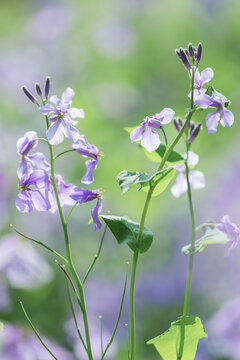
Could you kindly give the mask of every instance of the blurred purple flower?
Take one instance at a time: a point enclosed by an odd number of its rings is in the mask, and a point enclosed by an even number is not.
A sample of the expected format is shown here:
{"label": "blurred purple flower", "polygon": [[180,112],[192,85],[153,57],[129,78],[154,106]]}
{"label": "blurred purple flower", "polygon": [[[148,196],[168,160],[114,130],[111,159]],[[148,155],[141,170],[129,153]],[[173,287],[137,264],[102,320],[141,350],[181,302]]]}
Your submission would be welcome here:
{"label": "blurred purple flower", "polygon": [[101,224],[98,217],[100,212],[101,212],[102,206],[102,199],[101,192],[98,190],[92,190],[84,189],[76,186],[73,192],[70,196],[72,199],[81,204],[84,203],[97,199],[97,203],[95,207],[93,208],[91,212],[93,221],[95,225],[95,231],[99,230],[101,228]]}
{"label": "blurred purple flower", "polygon": [[145,121],[141,123],[141,126],[134,129],[130,134],[130,138],[132,142],[135,142],[141,140],[141,144],[148,152],[152,152],[158,148],[160,144],[160,140],[159,135],[152,128],[159,129],[164,125],[170,123],[175,113],[172,109],[168,108],[164,108],[161,112],[149,117],[146,117]]}
{"label": "blurred purple flower", "polygon": [[1,277],[0,284],[0,292],[1,296],[0,297],[0,311],[4,312],[8,310],[11,306],[11,301],[6,284],[5,283],[2,279],[2,275]]}
{"label": "blurred purple flower", "polygon": [[[208,67],[208,68],[205,69],[200,73],[198,68],[196,69],[194,79],[194,100],[199,96],[205,93],[207,89],[203,89],[203,85],[204,85],[212,79],[214,75],[214,73],[212,69]],[[191,97],[191,91],[188,96]]]}
{"label": "blurred purple flower", "polygon": [[219,121],[223,127],[227,128],[231,127],[234,121],[234,117],[231,111],[226,109],[225,105],[226,99],[223,95],[218,93],[216,94],[212,93],[212,94],[211,98],[208,94],[203,94],[199,96],[195,99],[195,103],[201,108],[205,109],[213,107],[218,108],[215,112],[208,114],[206,118],[206,124],[208,132],[209,133],[215,133],[217,130],[217,128]]}
{"label": "blurred purple flower", "polygon": [[53,276],[52,270],[41,255],[40,255],[30,243],[15,236],[11,235],[6,235],[1,239],[0,246],[0,270],[4,275],[12,287],[18,288],[31,289],[35,289],[44,284],[52,280]]}
{"label": "blurred purple flower", "polygon": [[237,246],[240,234],[240,230],[238,226],[235,224],[231,222],[229,215],[224,215],[221,220],[221,223],[217,224],[218,229],[227,234],[229,238],[229,246],[227,254],[229,254],[230,251]]}
{"label": "blurred purple flower", "polygon": [[[75,202],[70,196],[75,188],[75,185],[71,184],[66,184],[63,180],[62,176],[59,174],[57,175],[55,175],[55,180],[56,182],[59,199],[62,207],[65,205],[69,206],[73,206],[75,203]],[[51,197],[51,207],[50,212],[55,213],[58,209],[57,203],[55,195],[53,188],[51,191],[52,196]]]}
{"label": "blurred purple flower", "polygon": [[[1,347],[0,360],[36,360],[49,359],[49,354],[34,334],[26,332],[25,330],[16,325],[9,323],[4,323],[3,331],[1,333],[0,337],[1,343]],[[52,351],[59,359],[64,360],[74,360],[74,357],[66,350],[54,342],[48,339],[41,336],[46,343]]]}
{"label": "blurred purple flower", "polygon": [[92,145],[88,143],[86,138],[84,135],[80,135],[79,141],[76,143],[72,144],[73,149],[84,157],[89,157],[93,159],[91,160],[86,161],[86,168],[87,168],[86,172],[84,176],[81,180],[81,182],[86,184],[90,184],[94,181],[93,172],[97,167],[98,163],[98,159],[100,155],[99,149],[94,145]]}
{"label": "blurred purple flower", "polygon": [[38,142],[35,140],[39,137],[35,131],[29,131],[25,133],[23,137],[19,138],[17,142],[17,152],[21,157],[20,163],[17,172],[19,178],[22,178],[24,176],[28,177],[31,173],[33,170],[33,166],[39,169],[49,170],[50,166],[46,160],[43,154],[39,152],[35,153],[36,154],[29,155],[29,153],[32,149],[36,147]]}
{"label": "blurred purple flower", "polygon": [[[178,164],[174,166],[175,169],[180,172],[180,173],[176,179],[176,183],[171,187],[171,192],[174,197],[180,197],[183,193],[187,191],[187,185],[186,172],[185,165],[183,164]],[[200,189],[205,187],[205,181],[204,174],[200,171],[190,170],[189,173],[189,180],[190,184],[193,189]],[[189,150],[188,155],[188,166],[191,168],[197,165],[197,164],[199,160],[199,156],[195,153]],[[186,159],[186,154],[183,154],[184,158]]]}
{"label": "blurred purple flower", "polygon": [[49,191],[49,175],[43,170],[39,169],[33,171],[28,177],[24,176],[20,179],[19,183],[19,187],[20,191],[16,199],[16,206],[19,211],[24,213],[28,213],[34,210],[43,211],[48,211],[51,207],[51,194]]}
{"label": "blurred purple flower", "polygon": [[84,113],[83,109],[72,108],[71,106],[73,97],[75,93],[71,88],[67,88],[63,93],[61,99],[60,99],[55,95],[50,98],[50,102],[54,105],[47,104],[40,108],[40,110],[44,115],[49,116],[49,119],[52,123],[46,133],[47,138],[51,145],[55,145],[59,144],[64,140],[64,136],[73,142],[78,141],[80,135],[78,130],[74,127],[78,122],[73,119],[78,118],[84,118]]}

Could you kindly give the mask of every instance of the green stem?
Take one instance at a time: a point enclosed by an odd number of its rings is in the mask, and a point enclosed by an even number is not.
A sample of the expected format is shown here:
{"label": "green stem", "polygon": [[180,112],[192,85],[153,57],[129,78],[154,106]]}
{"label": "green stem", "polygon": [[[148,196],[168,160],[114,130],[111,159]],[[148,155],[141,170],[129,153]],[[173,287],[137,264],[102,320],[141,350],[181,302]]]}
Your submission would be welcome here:
{"label": "green stem", "polygon": [[76,152],[76,150],[74,149],[70,149],[65,151],[64,151],[60,153],[55,156],[54,161],[58,158],[64,154],[71,152]]}
{"label": "green stem", "polygon": [[[82,312],[85,331],[86,341],[88,353],[89,360],[93,360],[92,350],[91,345],[88,321],[86,305],[85,301],[84,288],[76,271],[72,258],[70,245],[67,227],[67,223],[65,219],[60,201],[58,194],[55,178],[54,163],[54,159],[52,145],[48,142],[49,148],[50,157],[51,173],[51,178],[54,191],[58,207],[61,222],[65,240],[66,251],[68,262],[69,269],[75,281],[77,286],[82,307]],[[49,121],[46,116],[46,122],[48,128],[49,126]]]}

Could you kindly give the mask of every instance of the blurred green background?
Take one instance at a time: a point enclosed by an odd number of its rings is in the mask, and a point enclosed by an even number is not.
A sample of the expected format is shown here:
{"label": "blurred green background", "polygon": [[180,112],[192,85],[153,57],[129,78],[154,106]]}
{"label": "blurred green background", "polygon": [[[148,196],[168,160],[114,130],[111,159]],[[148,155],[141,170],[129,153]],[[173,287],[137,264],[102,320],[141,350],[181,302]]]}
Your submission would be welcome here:
{"label": "blurred green background", "polygon": [[[123,170],[153,172],[157,169],[130,140],[123,127],[139,125],[144,117],[159,112],[165,107],[173,108],[180,117],[189,105],[189,78],[174,50],[191,42],[195,45],[201,40],[203,47],[203,55],[200,68],[212,67],[215,74],[211,84],[232,101],[231,109],[235,116],[235,123],[229,130],[219,126],[217,133],[208,135],[205,125],[192,149],[200,155],[200,162],[196,169],[205,172],[206,188],[193,193],[198,224],[210,219],[218,222],[225,213],[229,213],[234,222],[240,225],[239,212],[240,189],[239,141],[240,47],[240,5],[238,0],[143,0],[59,1],[14,0],[0,2],[0,97],[1,141],[0,166],[2,179],[1,235],[10,233],[9,224],[63,252],[64,245],[58,216],[39,213],[19,214],[14,205],[17,188],[16,170],[18,162],[15,143],[26,131],[34,130],[44,137],[45,127],[44,118],[19,89],[23,84],[33,91],[36,80],[43,85],[47,74],[51,76],[51,93],[60,96],[66,87],[72,87],[76,94],[73,105],[84,109],[87,117],[79,121],[78,129],[92,144],[96,144],[104,154],[95,173],[95,182],[91,188],[104,188],[103,214],[109,212],[115,215],[126,215],[139,222],[146,193],[133,189],[122,197],[116,179],[117,174]],[[187,259],[181,252],[181,247],[189,242],[191,231],[186,196],[174,199],[168,188],[162,196],[152,200],[146,224],[155,234],[154,242],[149,252],[140,258],[136,293],[138,338],[138,359],[157,359],[158,355],[152,347],[145,345],[146,341],[167,329],[170,323],[182,312]],[[67,341],[65,324],[70,316],[64,277],[54,263],[54,258],[40,248],[36,248],[53,268],[55,278],[45,286],[33,291],[9,287],[12,304],[10,308],[1,312],[1,319],[28,327],[18,303],[22,299],[35,324],[41,332],[70,349],[72,344]],[[224,257],[226,249],[217,246],[197,255],[194,271],[191,313],[206,320],[229,300],[239,296],[239,249],[233,252],[229,260]],[[124,279],[125,261],[132,261],[128,247],[118,245],[109,232],[105,240],[101,256],[86,288],[89,312],[96,323],[98,315],[103,314],[103,326],[113,327],[117,314]],[[75,261],[80,274],[84,274],[97,249],[101,234],[88,225],[91,206],[86,204],[75,210],[70,225],[71,240]],[[84,160],[71,152],[58,161],[57,168],[66,182],[79,185],[85,170]],[[126,359],[124,325],[127,321],[127,297],[123,315],[116,341],[117,351],[112,359]],[[171,124],[165,127],[170,140],[176,135],[176,129]],[[205,114],[199,113],[194,120],[204,122]],[[208,355],[204,359],[221,359],[215,355]],[[178,152],[184,152],[184,144],[179,144]],[[59,149],[70,147],[67,140]],[[39,145],[47,156],[44,145]],[[226,359],[236,359],[230,355]]]}

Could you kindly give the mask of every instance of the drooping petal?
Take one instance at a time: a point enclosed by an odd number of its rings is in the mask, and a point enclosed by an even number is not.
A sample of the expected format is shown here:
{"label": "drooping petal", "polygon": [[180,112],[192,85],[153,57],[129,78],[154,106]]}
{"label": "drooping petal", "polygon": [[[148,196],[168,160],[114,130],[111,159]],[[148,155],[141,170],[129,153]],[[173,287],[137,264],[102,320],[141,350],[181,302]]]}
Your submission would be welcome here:
{"label": "drooping petal", "polygon": [[214,72],[211,68],[207,67],[209,68],[204,69],[201,73],[200,85],[202,86],[206,83],[210,81],[213,77],[214,76]]}
{"label": "drooping petal", "polygon": [[86,161],[86,172],[82,179],[81,180],[82,183],[86,184],[90,184],[94,182],[93,172],[97,167],[97,163],[99,162],[95,159],[91,160]]}
{"label": "drooping petal", "polygon": [[71,141],[75,143],[76,142],[78,141],[80,134],[78,130],[68,122],[67,121],[64,123],[64,127],[63,132],[66,138],[67,138]]}
{"label": "drooping petal", "polygon": [[223,108],[222,111],[222,116],[220,122],[223,127],[227,128],[231,127],[234,121],[234,117],[232,112],[231,111],[226,109],[227,108]]}
{"label": "drooping petal", "polygon": [[99,190],[92,190],[84,189],[79,187],[75,187],[73,192],[70,196],[71,198],[77,202],[81,203],[85,203],[93,200],[97,198],[99,193]]}
{"label": "drooping petal", "polygon": [[49,176],[47,172],[41,169],[35,169],[30,175],[24,182],[24,184],[28,186],[33,185],[37,188],[40,189],[50,188],[49,187]]}
{"label": "drooping petal", "polygon": [[49,104],[47,104],[39,108],[40,112],[44,114],[44,115],[48,115],[49,114],[52,112],[54,112],[55,108],[51,105]]}
{"label": "drooping petal", "polygon": [[159,136],[156,132],[152,130],[151,126],[146,126],[145,132],[143,133],[143,137],[141,143],[141,144],[148,152],[152,152],[156,150],[159,146],[160,144],[160,140]]}
{"label": "drooping petal", "polygon": [[18,155],[27,155],[30,151],[32,148],[36,147],[38,143],[36,140],[38,137],[37,133],[34,131],[29,131],[25,133],[23,137],[19,138],[17,142],[17,151]]}
{"label": "drooping petal", "polygon": [[160,121],[162,125],[163,124],[167,124],[170,123],[173,118],[175,114],[175,112],[170,108],[164,108],[162,111],[154,116],[156,120]]}
{"label": "drooping petal", "polygon": [[85,116],[84,110],[83,109],[71,108],[69,111],[70,116],[74,119],[77,118],[84,118]]}
{"label": "drooping petal", "polygon": [[62,206],[66,205],[68,206],[72,206],[76,203],[75,202],[70,196],[73,192],[75,188],[75,185],[71,184],[67,184],[62,180],[60,183],[60,184],[58,192],[60,201]]}
{"label": "drooping petal", "polygon": [[176,183],[171,187],[171,192],[173,196],[177,198],[181,196],[183,193],[187,191],[187,184],[186,175],[184,173],[180,173],[176,179]]}
{"label": "drooping petal", "polygon": [[213,102],[212,98],[209,95],[203,94],[199,96],[195,99],[195,103],[201,108],[206,109],[211,106],[212,106]]}
{"label": "drooping petal", "polygon": [[29,162],[27,161],[26,157],[22,157],[20,160],[20,162],[17,170],[17,174],[20,180],[23,176],[24,176],[28,177],[32,171],[33,171],[31,166]]}
{"label": "drooping petal", "polygon": [[51,145],[55,145],[59,144],[64,140],[64,136],[63,131],[64,130],[61,119],[58,119],[58,120],[52,123],[48,129],[46,133],[46,136],[48,140]]}
{"label": "drooping petal", "polygon": [[95,231],[99,230],[101,228],[101,224],[99,220],[99,215],[101,211],[102,207],[102,202],[100,197],[97,201],[97,203],[95,207],[93,208],[91,212],[93,221],[94,221],[95,227]]}
{"label": "drooping petal", "polygon": [[200,171],[192,170],[194,171],[190,171],[189,176],[189,181],[193,189],[200,189],[205,187],[205,179],[204,174]]}
{"label": "drooping petal", "polygon": [[215,133],[217,130],[218,123],[220,119],[220,111],[219,109],[215,112],[211,113],[207,115],[206,120],[206,124],[208,132],[209,133]]}
{"label": "drooping petal", "polygon": [[50,164],[47,162],[43,153],[38,152],[32,155],[29,155],[28,158],[31,162],[33,166],[39,169],[49,170],[50,168]]}
{"label": "drooping petal", "polygon": [[70,88],[67,88],[62,94],[62,99],[61,97],[62,102],[67,103],[65,104],[70,104],[72,103],[72,99],[75,94],[74,90]]}
{"label": "drooping petal", "polygon": [[33,205],[31,199],[26,192],[21,191],[17,196],[15,201],[16,207],[20,212],[24,213],[28,213],[33,211]]}
{"label": "drooping petal", "polygon": [[50,209],[51,208],[51,204],[49,198],[48,190],[29,190],[29,194],[31,197],[34,209],[40,211],[46,211]]}
{"label": "drooping petal", "polygon": [[143,136],[143,132],[144,128],[145,125],[141,125],[143,126],[138,127],[131,131],[130,136],[131,142],[135,142],[141,140]]}

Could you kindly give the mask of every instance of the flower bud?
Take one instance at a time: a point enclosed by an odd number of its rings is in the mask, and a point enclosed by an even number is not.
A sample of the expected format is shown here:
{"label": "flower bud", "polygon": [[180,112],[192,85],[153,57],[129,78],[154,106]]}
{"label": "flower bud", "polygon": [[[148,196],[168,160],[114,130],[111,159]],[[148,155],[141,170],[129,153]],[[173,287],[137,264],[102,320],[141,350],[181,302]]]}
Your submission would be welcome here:
{"label": "flower bud", "polygon": [[25,94],[29,99],[31,101],[36,104],[38,104],[38,102],[36,98],[32,95],[26,87],[27,86],[22,86],[22,89]]}
{"label": "flower bud", "polygon": [[189,55],[192,59],[193,58],[195,57],[195,50],[191,43],[188,45],[188,49]]}
{"label": "flower bud", "polygon": [[35,88],[37,93],[41,98],[42,94],[42,91],[40,85],[37,83],[35,83]]}
{"label": "flower bud", "polygon": [[46,77],[45,90],[45,97],[47,100],[48,94],[49,96],[50,86],[50,77],[48,77],[50,76]]}
{"label": "flower bud", "polygon": [[180,128],[179,124],[175,118],[173,121],[175,127],[178,132],[180,132]]}
{"label": "flower bud", "polygon": [[202,45],[200,42],[198,45],[196,59],[197,64],[200,62],[202,54]]}
{"label": "flower bud", "polygon": [[195,129],[191,132],[189,137],[187,141],[189,142],[187,143],[193,143],[194,141],[197,137],[202,126],[202,124],[200,123],[198,123]]}
{"label": "flower bud", "polygon": [[182,48],[179,49],[180,57],[184,66],[187,70],[190,70],[191,68],[191,66],[186,55],[186,54]]}

